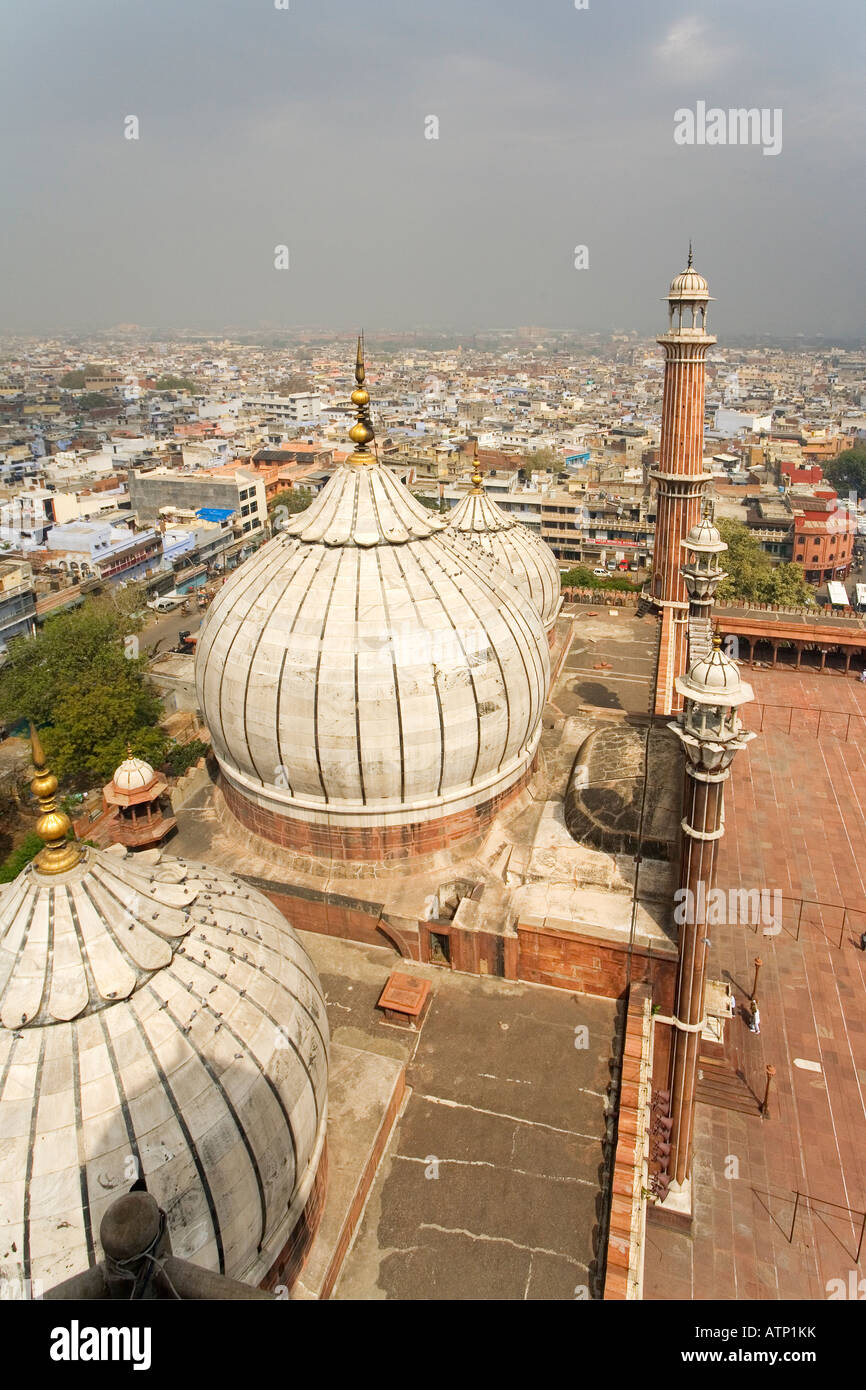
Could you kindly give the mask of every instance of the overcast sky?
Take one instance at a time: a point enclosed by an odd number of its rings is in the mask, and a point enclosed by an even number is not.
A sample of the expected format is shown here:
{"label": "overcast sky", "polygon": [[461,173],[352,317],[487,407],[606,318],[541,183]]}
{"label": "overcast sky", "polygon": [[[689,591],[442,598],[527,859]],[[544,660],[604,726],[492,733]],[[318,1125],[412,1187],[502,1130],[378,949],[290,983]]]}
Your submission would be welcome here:
{"label": "overcast sky", "polygon": [[[543,325],[585,330],[661,330],[666,283],[684,265],[689,237],[717,302],[711,324],[718,333],[862,335],[866,331],[864,266],[866,6],[858,0],[595,0],[583,11],[570,0],[288,0],[288,11],[260,0],[0,0],[3,54],[0,247],[3,263],[0,328],[15,332],[100,328],[124,322],[166,328],[321,326],[336,329]],[[674,143],[674,111],[706,106],[782,109],[782,152],[765,156],[760,146],[685,146]],[[290,269],[273,268],[277,245],[289,246]],[[577,245],[588,247],[589,269],[573,268]],[[125,118],[138,117],[139,140],[124,138]],[[439,118],[439,139],[424,137],[430,115]]]}

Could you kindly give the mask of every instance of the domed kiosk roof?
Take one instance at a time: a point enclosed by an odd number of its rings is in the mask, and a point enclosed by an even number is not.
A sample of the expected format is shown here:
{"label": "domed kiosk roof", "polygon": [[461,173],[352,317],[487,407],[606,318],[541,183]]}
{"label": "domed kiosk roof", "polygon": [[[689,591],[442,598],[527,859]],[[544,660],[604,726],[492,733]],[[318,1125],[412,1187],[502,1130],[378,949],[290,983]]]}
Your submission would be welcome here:
{"label": "domed kiosk roof", "polygon": [[738,665],[721,651],[721,638],[714,637],[713,646],[709,653],[694,663],[683,677],[678,677],[675,683],[680,695],[699,704],[708,704],[732,707],[747,703],[753,699],[753,689],[741,679]]}
{"label": "domed kiosk roof", "polygon": [[130,751],[129,756],[119,765],[112,779],[114,787],[119,791],[130,793],[142,790],[151,785],[157,775],[153,769],[146,761],[133,757]]}
{"label": "domed kiosk roof", "polygon": [[708,284],[705,278],[694,269],[692,248],[690,244],[687,267],[672,280],[667,298],[671,300],[710,300]]}
{"label": "domed kiosk roof", "polygon": [[360,417],[351,432],[356,452],[337,470],[314,502],[237,571],[221,589],[200,630],[196,656],[196,680],[199,703],[224,780],[263,816],[253,826],[276,839],[273,817],[357,829],[417,823],[475,806],[515,783],[534,759],[549,676],[547,643],[538,610],[507,580],[464,551],[450,532],[366,448],[372,437],[360,342],[353,399]]}
{"label": "domed kiosk roof", "polygon": [[0,1227],[4,1275],[41,1280],[46,1289],[100,1259],[98,1231],[106,1207],[140,1177],[166,1214],[174,1254],[248,1282],[259,1283],[283,1249],[311,1190],[324,1140],[329,1039],[324,1000],[315,969],[296,934],[269,900],[227,873],[148,852],[130,857],[119,845],[103,852],[69,842],[43,764],[34,782],[45,811],[36,831],[50,843],[0,895],[0,1125],[4,1162],[0,1179]]}
{"label": "domed kiosk roof", "polygon": [[452,511],[448,519],[448,527],[475,558],[486,559],[502,566],[514,584],[534,605],[540,613],[546,632],[552,628],[562,604],[559,564],[549,547],[527,528],[505,513],[484,491],[476,455],[476,470],[473,476],[471,490]]}

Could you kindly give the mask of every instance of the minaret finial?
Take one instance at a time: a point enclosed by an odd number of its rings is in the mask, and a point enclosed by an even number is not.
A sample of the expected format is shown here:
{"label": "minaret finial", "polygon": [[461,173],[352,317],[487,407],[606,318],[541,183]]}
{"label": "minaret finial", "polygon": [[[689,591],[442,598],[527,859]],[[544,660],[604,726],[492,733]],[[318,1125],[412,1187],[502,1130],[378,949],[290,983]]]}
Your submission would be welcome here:
{"label": "minaret finial", "polygon": [[692,241],[690,238],[689,245],[688,260],[687,269],[693,269],[693,258]]}
{"label": "minaret finial", "polygon": [[354,374],[357,385],[350,398],[356,409],[357,420],[348,435],[355,445],[354,461],[360,463],[374,460],[366,446],[375,438],[369,408],[370,396],[364,385],[366,375],[364,357],[364,339],[362,330],[358,337]]}
{"label": "minaret finial", "polygon": [[35,826],[35,833],[46,843],[36,856],[34,862],[39,871],[46,874],[59,874],[73,868],[80,861],[81,849],[77,842],[67,838],[71,823],[68,816],[57,808],[56,794],[58,787],[57,778],[47,769],[45,756],[35,725],[30,724],[33,762],[36,774],[31,783],[31,790],[39,803],[41,814]]}
{"label": "minaret finial", "polygon": [[476,494],[480,494],[483,489],[483,475],[479,460],[478,441],[476,437],[474,441],[473,462],[474,462],[473,471],[471,480],[473,485],[473,489]]}

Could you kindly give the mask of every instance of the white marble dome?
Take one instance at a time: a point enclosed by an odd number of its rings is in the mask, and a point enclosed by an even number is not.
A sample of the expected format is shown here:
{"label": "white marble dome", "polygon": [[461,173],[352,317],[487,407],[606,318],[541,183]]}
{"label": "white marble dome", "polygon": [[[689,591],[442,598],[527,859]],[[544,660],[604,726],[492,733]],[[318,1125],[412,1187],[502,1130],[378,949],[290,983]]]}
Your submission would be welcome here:
{"label": "white marble dome", "polygon": [[115,788],[119,791],[130,793],[142,790],[153,782],[156,775],[153,768],[146,762],[131,755],[120,764],[115,772],[112,780]]}
{"label": "white marble dome", "polygon": [[363,449],[336,472],[314,502],[236,572],[219,592],[200,629],[196,655],[196,694],[222,773],[234,789],[264,810],[313,823],[359,828],[414,824],[479,805],[513,785],[531,765],[538,743],[549,678],[548,648],[540,615],[532,603],[479,557],[473,559],[440,519],[415,499],[395,476]]}
{"label": "white marble dome", "polygon": [[711,517],[705,515],[696,525],[691,528],[681,545],[687,549],[700,553],[720,553],[727,550],[728,546],[722,539],[719,531]]}
{"label": "white marble dome", "polygon": [[99,1227],[107,1206],[140,1176],[167,1216],[173,1254],[247,1282],[259,1283],[284,1247],[309,1195],[324,1142],[329,1042],[324,999],[315,969],[300,940],[270,901],[225,872],[148,852],[132,857],[117,845],[107,852],[82,847],[80,863],[63,873],[45,873],[33,862],[0,895],[0,1276],[40,1280],[46,1289],[100,1260]]}
{"label": "white marble dome", "polygon": [[517,587],[539,610],[546,633],[552,629],[562,604],[559,564],[549,547],[526,527],[502,511],[480,486],[474,487],[455,507],[448,518],[448,528],[475,558],[500,564]]}
{"label": "white marble dome", "polygon": [[708,654],[700,658],[692,665],[684,676],[676,679],[676,688],[682,696],[698,704],[716,704],[726,706],[738,706],[753,700],[752,688],[741,679],[739,666],[721,650],[719,640],[714,638],[712,648]]}
{"label": "white marble dome", "polygon": [[707,280],[692,267],[691,252],[688,267],[674,278],[671,283],[667,299],[678,300],[697,300],[710,298]]}

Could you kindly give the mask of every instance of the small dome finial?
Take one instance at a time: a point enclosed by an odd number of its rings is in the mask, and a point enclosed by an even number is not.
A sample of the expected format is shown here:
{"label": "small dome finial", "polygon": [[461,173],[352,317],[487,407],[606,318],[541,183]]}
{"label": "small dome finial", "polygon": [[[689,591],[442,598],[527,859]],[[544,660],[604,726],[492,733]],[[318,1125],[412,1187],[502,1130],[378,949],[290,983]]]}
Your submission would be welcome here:
{"label": "small dome finial", "polygon": [[44,841],[44,847],[35,857],[34,863],[42,874],[59,874],[72,868],[80,861],[81,851],[77,841],[67,839],[71,826],[70,818],[57,808],[56,794],[58,789],[58,780],[47,768],[45,755],[36,729],[31,721],[31,742],[33,762],[36,774],[31,783],[31,790],[38,801],[41,813],[35,827],[35,834]]}
{"label": "small dome finial", "polygon": [[372,458],[366,446],[375,438],[369,408],[370,396],[364,385],[366,375],[364,357],[364,340],[362,331],[358,337],[354,374],[357,385],[350,398],[356,409],[356,422],[349,432],[349,437],[355,445],[354,455],[357,462],[365,461]]}
{"label": "small dome finial", "polygon": [[471,481],[475,492],[480,494],[483,488],[483,475],[479,459],[478,442],[477,437],[474,441],[473,460],[473,471]]}
{"label": "small dome finial", "polygon": [[722,642],[722,636],[716,631],[713,635],[712,642],[713,650],[717,651],[721,650]]}
{"label": "small dome finial", "polygon": [[693,257],[692,240],[690,239],[689,243],[689,247],[687,269],[693,269]]}

